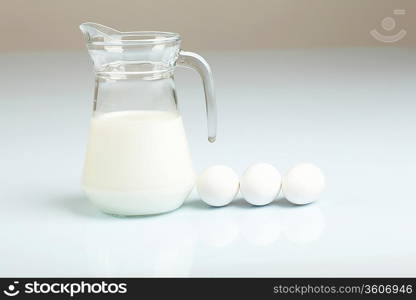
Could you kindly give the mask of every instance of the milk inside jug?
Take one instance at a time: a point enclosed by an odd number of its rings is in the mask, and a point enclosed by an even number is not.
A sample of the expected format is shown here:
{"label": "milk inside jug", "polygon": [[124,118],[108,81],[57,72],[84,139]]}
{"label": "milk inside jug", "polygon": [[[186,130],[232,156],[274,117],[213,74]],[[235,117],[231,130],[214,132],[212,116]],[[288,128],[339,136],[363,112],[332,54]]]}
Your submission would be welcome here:
{"label": "milk inside jug", "polygon": [[182,205],[194,186],[195,176],[181,115],[178,111],[173,73],[176,65],[193,68],[201,75],[205,92],[208,124],[208,138],[210,142],[215,141],[216,131],[216,112],[211,71],[205,60],[197,54],[180,50],[180,36],[174,33],[162,32],[120,32],[105,26],[93,23],[85,23],[80,26],[86,38],[88,50],[94,63],[95,77],[95,87],[92,116],[82,179],[82,185],[88,198],[100,209],[107,213],[119,215],[142,215],[162,213],[173,210]]}

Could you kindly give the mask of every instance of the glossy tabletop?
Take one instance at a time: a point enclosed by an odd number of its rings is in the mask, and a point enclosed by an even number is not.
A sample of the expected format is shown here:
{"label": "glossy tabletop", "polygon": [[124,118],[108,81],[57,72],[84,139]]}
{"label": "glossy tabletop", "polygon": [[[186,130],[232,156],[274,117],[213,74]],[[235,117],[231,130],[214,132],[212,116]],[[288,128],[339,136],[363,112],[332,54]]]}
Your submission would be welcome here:
{"label": "glossy tabletop", "polygon": [[321,167],[327,178],[327,189],[319,202],[304,206],[294,206],[282,198],[265,207],[253,207],[240,198],[225,208],[211,208],[202,203],[195,192],[179,210],[159,216],[118,218],[100,213],[87,201],[80,187],[80,179],[92,106],[94,79],[87,53],[6,53],[0,55],[0,203],[0,276],[331,276],[416,276],[416,201],[415,190],[416,150],[416,82],[415,77],[416,49],[379,48],[324,49],[209,53],[204,54],[213,69],[218,103],[218,140],[213,145],[207,142],[203,92],[198,74],[178,68],[176,78],[180,109],[184,120],[195,168],[199,172],[212,164],[226,164],[241,174],[252,162],[271,162],[283,173],[296,162],[312,162]]}

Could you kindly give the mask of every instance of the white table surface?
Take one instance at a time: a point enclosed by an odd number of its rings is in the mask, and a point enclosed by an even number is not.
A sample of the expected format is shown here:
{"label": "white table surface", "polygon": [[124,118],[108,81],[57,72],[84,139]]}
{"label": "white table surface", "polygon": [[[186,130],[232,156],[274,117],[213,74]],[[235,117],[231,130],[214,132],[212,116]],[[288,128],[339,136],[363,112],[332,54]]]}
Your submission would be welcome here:
{"label": "white table surface", "polygon": [[274,164],[283,172],[297,162],[310,161],[321,167],[326,175],[328,187],[320,202],[302,207],[293,206],[283,199],[264,207],[252,207],[240,199],[225,208],[210,208],[199,200],[196,193],[179,209],[171,213],[150,217],[116,218],[97,211],[85,198],[80,187],[80,178],[92,105],[93,75],[87,52],[0,54],[0,276],[339,276],[416,276],[416,70],[416,49],[379,48],[289,50],[253,52],[205,53],[215,76],[219,115],[218,141],[213,145],[207,142],[202,86],[197,74],[181,68],[176,75],[178,93],[195,167],[198,172],[211,165],[221,163],[232,167],[240,174],[253,162],[263,161]]}

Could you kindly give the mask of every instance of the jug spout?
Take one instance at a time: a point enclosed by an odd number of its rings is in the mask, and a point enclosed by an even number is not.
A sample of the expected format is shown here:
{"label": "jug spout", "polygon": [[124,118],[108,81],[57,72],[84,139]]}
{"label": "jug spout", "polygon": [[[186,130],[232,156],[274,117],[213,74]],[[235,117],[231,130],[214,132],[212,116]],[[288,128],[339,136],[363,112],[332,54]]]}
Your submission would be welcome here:
{"label": "jug spout", "polygon": [[120,40],[121,32],[118,31],[107,26],[102,25],[97,23],[89,22],[87,22],[80,25],[80,28],[87,42],[114,42],[118,40]]}
{"label": "jug spout", "polygon": [[97,23],[88,22],[80,25],[80,29],[84,35],[89,53],[93,61],[96,72],[127,73],[154,75],[158,73],[159,75],[164,72],[172,72],[177,60],[180,47],[180,35],[176,33],[149,31],[140,31],[122,32]]}
{"label": "jug spout", "polygon": [[148,31],[138,31],[122,32],[104,25],[92,22],[87,22],[80,25],[80,28],[86,38],[87,43],[105,43],[134,46],[143,46],[166,45],[179,44],[181,38],[179,34],[170,32]]}

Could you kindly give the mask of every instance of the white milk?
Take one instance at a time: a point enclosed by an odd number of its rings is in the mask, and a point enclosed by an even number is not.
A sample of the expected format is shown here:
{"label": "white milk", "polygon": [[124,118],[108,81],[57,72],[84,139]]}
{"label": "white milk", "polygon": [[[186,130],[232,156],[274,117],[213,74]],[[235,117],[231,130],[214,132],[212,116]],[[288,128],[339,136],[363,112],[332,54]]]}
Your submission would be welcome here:
{"label": "white milk", "polygon": [[100,114],[92,118],[82,184],[90,200],[104,212],[122,215],[140,215],[166,212],[178,208],[193,189],[195,177],[181,116],[175,112],[153,111],[123,111]]}

